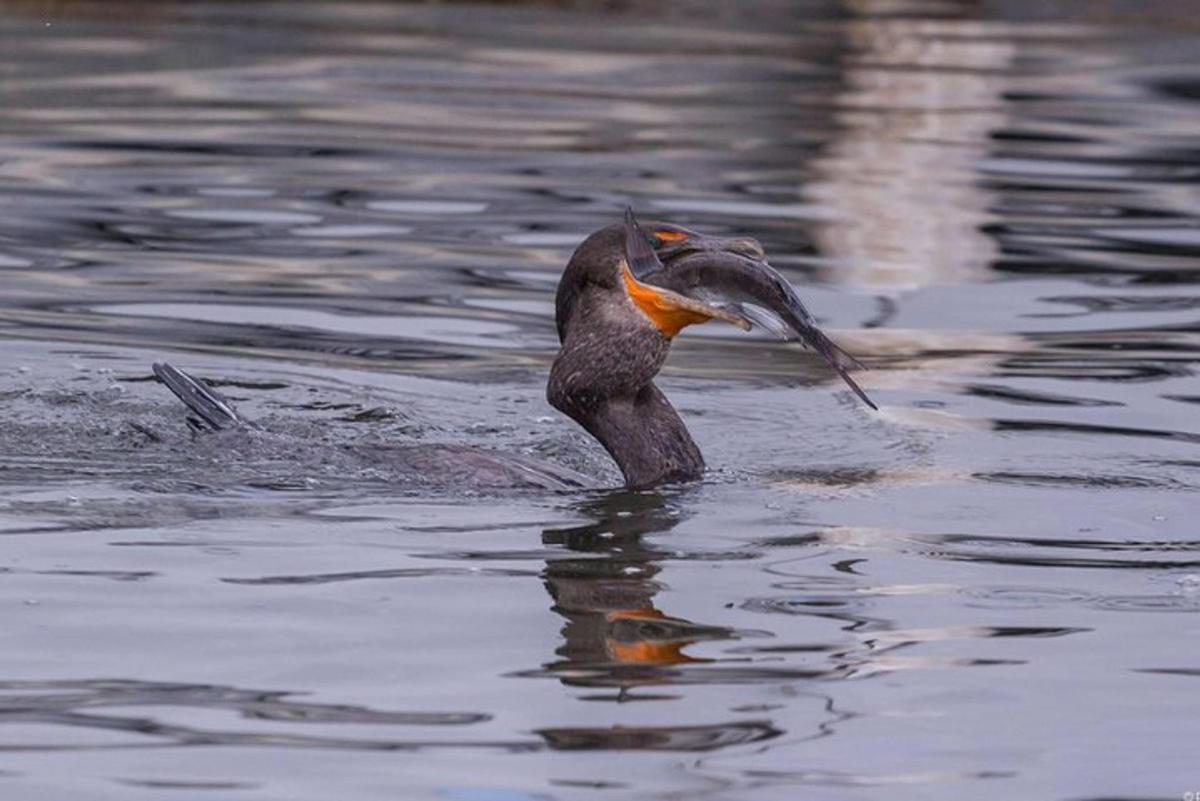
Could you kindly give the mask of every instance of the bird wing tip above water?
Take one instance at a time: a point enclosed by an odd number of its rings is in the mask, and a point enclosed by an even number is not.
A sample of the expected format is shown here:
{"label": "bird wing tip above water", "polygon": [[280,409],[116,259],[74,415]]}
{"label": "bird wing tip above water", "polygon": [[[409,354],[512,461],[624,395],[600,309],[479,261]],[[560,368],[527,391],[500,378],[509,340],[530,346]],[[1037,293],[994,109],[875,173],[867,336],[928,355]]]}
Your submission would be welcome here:
{"label": "bird wing tip above water", "polygon": [[205,426],[214,430],[222,430],[237,427],[246,422],[227,399],[214,389],[201,380],[165,362],[154,362],[152,368],[155,376],[199,418]]}

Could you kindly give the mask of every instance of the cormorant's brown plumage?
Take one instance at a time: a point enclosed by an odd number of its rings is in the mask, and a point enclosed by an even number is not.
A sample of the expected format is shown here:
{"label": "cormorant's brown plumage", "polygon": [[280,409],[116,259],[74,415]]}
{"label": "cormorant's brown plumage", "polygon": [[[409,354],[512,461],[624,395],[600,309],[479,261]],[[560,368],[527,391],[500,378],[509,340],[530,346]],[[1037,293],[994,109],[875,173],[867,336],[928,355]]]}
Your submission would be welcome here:
{"label": "cormorant's brown plumage", "polygon": [[[748,329],[753,322],[814,347],[872,409],[874,405],[846,373],[858,363],[821,333],[790,284],[767,264],[760,244],[751,239],[722,239],[704,236],[666,223],[652,223],[644,231],[628,210],[624,223],[609,226],[588,236],[574,252],[561,278],[556,295],[556,325],[561,346],[550,373],[546,396],[553,406],[576,421],[607,449],[632,489],[691,480],[703,474],[704,460],[679,415],[653,382],[668,354],[671,338],[684,326],[717,318]],[[500,453],[453,446],[410,446],[388,450],[395,462],[424,476],[434,474],[477,487],[520,486],[562,489],[585,486],[589,479],[566,469]],[[191,409],[197,429],[257,428],[208,384],[167,364],[155,364],[154,374]]]}
{"label": "cormorant's brown plumage", "polygon": [[576,249],[560,281],[556,298],[556,322],[562,347],[552,367],[546,395],[553,406],[579,423],[608,450],[622,472],[629,487],[638,487],[694,479],[704,471],[704,461],[681,419],[652,381],[662,367],[671,341],[633,302],[625,290],[621,273],[625,265],[623,225],[612,225],[591,235]]}

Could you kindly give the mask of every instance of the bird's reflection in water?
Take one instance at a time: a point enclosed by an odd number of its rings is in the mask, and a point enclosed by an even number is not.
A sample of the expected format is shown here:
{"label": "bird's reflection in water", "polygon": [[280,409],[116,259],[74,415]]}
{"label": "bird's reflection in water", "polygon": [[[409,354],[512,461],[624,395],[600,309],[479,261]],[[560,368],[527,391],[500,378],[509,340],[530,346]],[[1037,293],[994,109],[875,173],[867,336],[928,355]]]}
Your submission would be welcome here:
{"label": "bird's reflection in water", "polygon": [[[853,559],[832,563],[833,573],[781,573],[790,579],[773,585],[781,594],[746,599],[738,606],[747,612],[819,620],[828,631],[817,639],[787,642],[754,642],[763,633],[695,622],[671,615],[656,604],[664,564],[688,558],[675,549],[655,546],[652,535],[670,530],[685,520],[687,515],[661,494],[622,492],[597,497],[575,509],[590,519],[586,524],[543,531],[543,544],[567,551],[562,558],[549,558],[543,576],[556,613],[566,620],[554,660],[521,675],[554,677],[566,685],[597,690],[579,700],[624,702],[681,700],[684,686],[757,683],[775,687],[792,717],[805,705],[811,729],[791,728],[789,742],[833,736],[840,724],[858,715],[836,703],[833,685],[899,670],[1016,664],[1013,660],[903,653],[944,638],[980,639],[1001,636],[1060,636],[1073,630],[984,626],[904,629],[896,621],[873,615],[874,596],[858,577]],[[696,726],[580,726],[545,728],[536,731],[552,749],[707,751],[779,737],[784,732],[773,719],[737,719]],[[747,640],[710,659],[687,652],[701,642]],[[790,541],[756,543],[764,548],[793,546]],[[761,715],[771,706],[741,710]]]}
{"label": "bird's reflection in water", "polygon": [[[629,701],[674,699],[678,696],[633,691],[640,687],[669,684],[677,680],[675,667],[712,661],[687,654],[684,650],[699,641],[737,639],[737,633],[725,627],[703,625],[667,614],[655,605],[655,596],[662,587],[656,580],[663,559],[677,555],[644,542],[645,535],[668,530],[680,523],[681,515],[660,494],[617,492],[590,501],[579,508],[592,522],[567,528],[548,529],[542,534],[545,545],[563,547],[577,555],[548,561],[544,576],[555,612],[565,618],[562,644],[556,651],[557,659],[544,665],[540,675],[550,675],[571,686],[612,689],[616,692],[586,696],[587,700]],[[740,720],[710,725],[636,727],[565,727],[538,730],[551,749],[707,751],[777,737],[783,732],[765,720]]]}
{"label": "bird's reflection in water", "polygon": [[644,541],[645,535],[672,529],[681,518],[659,493],[611,493],[584,505],[580,510],[593,520],[578,527],[547,529],[542,536],[544,544],[563,547],[579,556],[548,561],[545,576],[547,588],[554,601],[554,611],[566,619],[563,643],[556,653],[559,659],[544,666],[566,683],[577,686],[617,688],[615,700],[626,701],[642,699],[628,691],[636,687],[661,683],[669,678],[660,668],[709,661],[684,653],[687,647],[701,640],[732,639],[737,636],[727,628],[702,625],[666,614],[655,606],[655,596],[662,586],[655,580],[662,568],[659,562],[671,554]]}

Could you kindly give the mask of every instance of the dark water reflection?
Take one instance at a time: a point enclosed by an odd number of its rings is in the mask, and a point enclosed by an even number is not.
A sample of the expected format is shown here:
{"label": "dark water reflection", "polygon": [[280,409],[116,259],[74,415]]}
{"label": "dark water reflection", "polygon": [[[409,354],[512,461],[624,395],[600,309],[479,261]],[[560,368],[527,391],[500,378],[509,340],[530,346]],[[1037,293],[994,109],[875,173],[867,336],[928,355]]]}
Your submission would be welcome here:
{"label": "dark water reflection", "polygon": [[[56,3],[0,1],[0,607],[6,611],[0,666],[0,797],[418,798],[464,800],[635,798],[1177,798],[1195,790],[1200,583],[1197,329],[1200,42],[1188,2],[758,1],[743,3]],[[544,403],[541,386],[556,346],[551,293],[571,248],[627,205],[701,230],[756,236],[837,338],[874,368],[862,380],[883,411],[868,414],[807,354],[709,325],[678,341],[662,380],[714,468],[702,484],[657,492],[473,493],[396,463],[394,445],[477,445],[555,462],[615,485],[608,458]],[[253,436],[194,437],[148,367],[166,357],[211,379],[264,429]]]}

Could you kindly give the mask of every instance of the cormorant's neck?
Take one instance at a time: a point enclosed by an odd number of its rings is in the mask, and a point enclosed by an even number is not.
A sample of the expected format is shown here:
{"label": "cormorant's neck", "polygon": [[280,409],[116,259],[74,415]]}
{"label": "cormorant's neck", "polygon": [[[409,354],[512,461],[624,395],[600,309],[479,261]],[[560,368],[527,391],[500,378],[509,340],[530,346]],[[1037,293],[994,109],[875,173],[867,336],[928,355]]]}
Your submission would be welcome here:
{"label": "cormorant's neck", "polygon": [[582,245],[565,272],[556,297],[556,317],[562,346],[550,370],[546,393],[550,404],[576,421],[604,446],[619,466],[629,488],[643,488],[665,483],[695,479],[703,473],[704,460],[676,411],[652,382],[667,358],[671,340],[639,309],[618,285],[619,266],[612,252],[619,253],[619,243],[610,243],[597,255]]}
{"label": "cormorant's neck", "polygon": [[701,454],[676,411],[653,383],[648,383],[632,396],[595,399],[593,403],[585,404],[564,403],[555,405],[578,422],[607,449],[623,473],[627,487],[643,488],[671,482],[693,480],[703,474],[704,462]]}

